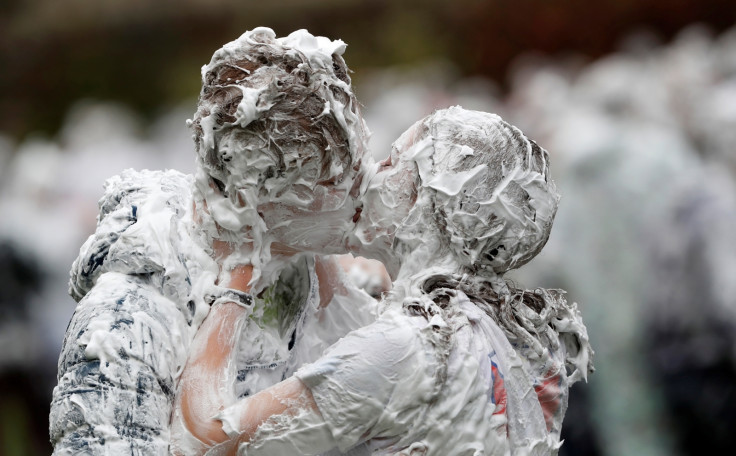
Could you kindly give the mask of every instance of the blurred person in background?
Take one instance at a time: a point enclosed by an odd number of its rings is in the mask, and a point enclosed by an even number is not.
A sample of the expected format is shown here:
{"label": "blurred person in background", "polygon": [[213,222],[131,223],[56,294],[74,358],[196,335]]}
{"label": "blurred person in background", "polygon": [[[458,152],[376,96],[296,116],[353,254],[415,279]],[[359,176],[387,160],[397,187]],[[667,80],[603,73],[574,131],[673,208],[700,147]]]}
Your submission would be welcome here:
{"label": "blurred person in background", "polygon": [[2,282],[0,289],[0,379],[0,455],[46,454],[51,450],[45,438],[37,438],[45,434],[47,426],[44,419],[34,412],[46,410],[49,399],[46,389],[49,372],[42,360],[41,348],[32,338],[36,328],[32,328],[31,302],[44,279],[41,267],[30,258],[27,252],[23,252],[7,240],[0,240],[0,275]]}

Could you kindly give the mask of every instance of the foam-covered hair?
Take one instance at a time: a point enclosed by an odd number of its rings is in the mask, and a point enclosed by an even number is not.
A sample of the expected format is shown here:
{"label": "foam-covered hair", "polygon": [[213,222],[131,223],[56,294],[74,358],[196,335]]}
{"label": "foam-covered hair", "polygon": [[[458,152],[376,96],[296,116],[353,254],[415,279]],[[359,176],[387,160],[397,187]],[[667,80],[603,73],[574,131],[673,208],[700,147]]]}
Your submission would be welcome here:
{"label": "foam-covered hair", "polygon": [[[311,196],[290,191],[295,184],[309,188],[321,183],[349,185],[359,169],[366,146],[366,129],[359,113],[359,105],[351,89],[347,66],[341,56],[346,46],[342,41],[313,36],[304,29],[278,39],[272,29],[261,27],[245,33],[215,52],[210,63],[202,68],[202,87],[197,110],[191,122],[200,166],[220,192],[237,202],[237,192],[248,186],[261,188],[258,198],[267,193],[271,201],[300,195],[302,202],[308,203]],[[236,142],[238,147],[224,147],[225,135],[229,141]]]}
{"label": "foam-covered hair", "polygon": [[260,27],[244,34],[215,52],[210,63],[202,68],[202,87],[196,113],[189,124],[193,131],[198,157],[194,196],[199,224],[206,241],[217,238],[236,245],[252,241],[254,250],[247,258],[232,254],[227,261],[233,264],[249,262],[255,266],[253,282],[259,287],[268,281],[276,269],[263,270],[269,263],[272,238],[267,235],[270,228],[264,220],[264,213],[280,223],[289,223],[298,211],[313,214],[353,212],[363,170],[363,158],[368,134],[351,87],[347,67],[341,56],[347,46],[341,41],[315,36],[303,29],[279,39],[270,28]]}
{"label": "foam-covered hair", "polygon": [[520,267],[541,251],[549,236],[559,200],[555,185],[549,177],[548,153],[527,137],[517,128],[509,124],[496,115],[454,107],[438,111],[421,121],[414,133],[413,146],[409,148],[410,154],[400,154],[401,160],[414,160],[418,174],[417,202],[396,233],[396,242],[403,243],[409,247],[422,237],[426,227],[434,227],[444,247],[450,248],[462,265],[477,270],[490,268],[497,274]]}
{"label": "foam-covered hair", "polygon": [[[394,156],[401,162],[393,165],[397,173],[413,183],[415,193],[405,193],[394,199],[401,204],[415,196],[407,217],[395,225],[394,250],[403,259],[414,257],[409,280],[396,282],[391,292],[393,302],[399,302],[414,315],[423,315],[428,319],[443,318],[446,325],[432,325],[430,342],[439,348],[438,353],[449,353],[454,322],[452,301],[460,291],[504,329],[509,342],[541,372],[562,373],[561,389],[584,378],[593,370],[591,349],[586,330],[576,304],[566,302],[564,291],[543,289],[525,290],[509,286],[502,276],[507,271],[521,266],[538,254],[548,240],[559,200],[555,185],[549,176],[548,153],[516,128],[496,115],[454,107],[438,111],[417,123],[396,141]],[[400,179],[384,179],[384,184],[394,185],[390,192],[395,195],[408,181]],[[562,415],[557,415],[553,427],[560,429]],[[545,429],[545,421],[539,413],[539,429]]]}

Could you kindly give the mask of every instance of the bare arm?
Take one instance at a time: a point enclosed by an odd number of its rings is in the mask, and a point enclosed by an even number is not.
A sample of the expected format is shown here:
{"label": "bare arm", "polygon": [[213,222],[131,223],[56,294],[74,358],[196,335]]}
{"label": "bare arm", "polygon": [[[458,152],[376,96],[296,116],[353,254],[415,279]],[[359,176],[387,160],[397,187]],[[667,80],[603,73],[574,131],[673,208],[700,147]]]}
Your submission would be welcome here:
{"label": "bare arm", "polygon": [[349,254],[334,257],[346,276],[346,280],[348,280],[356,287],[363,290],[374,298],[379,299],[382,294],[390,290],[392,285],[391,279],[385,267],[380,261],[359,257],[355,257]]}
{"label": "bare arm", "polygon": [[[299,379],[292,378],[271,387],[251,397],[237,401],[232,389],[233,372],[231,372],[232,352],[236,344],[242,318],[247,315],[247,310],[238,304],[231,302],[215,305],[195,336],[190,357],[181,377],[177,408],[183,425],[189,433],[202,443],[202,447],[196,450],[198,454],[202,454],[214,445],[221,445],[227,448],[227,454],[235,454],[239,444],[251,441],[260,426],[274,416],[282,415],[293,416],[303,412],[312,413],[317,420],[322,420],[317,407],[309,391]],[[251,269],[242,266],[231,274],[230,287],[247,292]],[[225,419],[220,415],[228,407],[227,416],[235,419]]]}
{"label": "bare arm", "polygon": [[228,366],[235,341],[239,318],[245,314],[245,309],[234,303],[226,303],[213,308],[196,335],[193,344],[193,351],[181,376],[178,406],[185,426],[193,436],[209,446],[224,442],[229,439],[222,429],[221,422],[214,417],[235,399],[228,388]]}
{"label": "bare arm", "polygon": [[[222,423],[214,417],[225,407],[236,401],[229,383],[232,379],[231,368],[231,356],[246,309],[232,302],[214,306],[197,332],[192,343],[189,359],[181,375],[176,403],[175,417],[180,417],[180,421],[176,419],[172,424],[174,428],[183,426],[191,435],[204,444],[203,452],[210,447],[228,441],[229,437],[222,429]],[[242,291],[249,291],[248,283],[252,275],[252,266],[242,266],[232,271],[229,287]],[[182,442],[174,442],[176,449]],[[181,433],[175,433],[175,437],[181,437]]]}
{"label": "bare arm", "polygon": [[315,272],[318,280],[320,301],[319,307],[324,308],[331,302],[335,294],[346,295],[347,291],[343,283],[344,278],[339,264],[336,260],[334,256],[315,256]]}

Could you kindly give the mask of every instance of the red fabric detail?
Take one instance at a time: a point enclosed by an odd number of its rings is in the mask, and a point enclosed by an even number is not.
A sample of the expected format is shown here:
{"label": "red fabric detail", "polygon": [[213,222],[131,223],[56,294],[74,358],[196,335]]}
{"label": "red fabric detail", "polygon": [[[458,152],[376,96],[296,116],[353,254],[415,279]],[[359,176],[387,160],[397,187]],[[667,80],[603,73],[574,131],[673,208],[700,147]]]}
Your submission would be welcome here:
{"label": "red fabric detail", "polygon": [[545,378],[542,383],[534,386],[539,402],[542,408],[548,431],[551,431],[555,415],[559,411],[561,403],[561,396],[562,392],[560,387],[561,379],[559,374],[558,374]]}

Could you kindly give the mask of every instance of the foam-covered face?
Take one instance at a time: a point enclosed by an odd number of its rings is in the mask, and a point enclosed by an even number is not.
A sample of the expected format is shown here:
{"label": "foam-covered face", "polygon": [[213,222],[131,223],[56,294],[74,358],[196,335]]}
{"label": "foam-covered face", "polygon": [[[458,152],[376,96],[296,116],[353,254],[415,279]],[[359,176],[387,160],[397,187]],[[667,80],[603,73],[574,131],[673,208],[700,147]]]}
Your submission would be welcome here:
{"label": "foam-covered face", "polygon": [[299,172],[283,173],[278,153],[273,151],[274,144],[249,131],[238,128],[230,128],[219,135],[218,150],[223,156],[228,156],[225,162],[226,174],[230,176],[226,184],[210,175],[207,200],[215,219],[222,228],[235,232],[248,234],[252,227],[263,223],[273,241],[301,251],[318,251],[326,253],[344,253],[346,249],[343,238],[351,223],[354,212],[354,198],[359,192],[339,183],[313,184],[319,172],[320,160],[315,158],[324,152],[309,144],[303,145],[298,156],[292,157],[299,161],[285,167]]}
{"label": "foam-covered face", "polygon": [[232,244],[251,243],[256,249],[246,260],[257,266],[270,258],[269,250],[271,243],[280,243],[293,250],[344,253],[347,233],[351,227],[363,171],[367,132],[347,75],[347,68],[341,57],[346,45],[341,41],[314,36],[302,29],[284,38],[276,38],[272,29],[258,28],[227,44],[215,53],[211,62],[202,69],[203,87],[195,117],[191,122],[198,153],[195,199],[199,208],[208,208],[201,215],[203,229],[208,238],[227,241]]}
{"label": "foam-covered face", "polygon": [[[270,29],[259,28],[244,35],[216,52],[211,63],[203,68],[203,90],[193,124],[203,178],[199,187],[212,187],[216,192],[206,192],[208,205],[218,194],[229,199],[231,212],[242,213],[242,207],[289,206],[311,212],[333,212],[347,205],[355,178],[360,175],[360,165],[365,147],[365,132],[349,83],[346,67],[340,56],[345,47],[344,43],[313,36],[302,30],[278,40]],[[253,222],[215,212],[214,218],[225,229],[234,231]]]}
{"label": "foam-covered face", "polygon": [[434,113],[429,122],[435,149],[432,158],[419,165],[423,186],[433,190],[438,214],[435,218],[437,227],[444,235],[459,265],[476,270],[487,269],[499,274],[523,265],[539,253],[549,237],[559,199],[555,185],[549,177],[547,152],[525,136],[520,130],[504,121],[497,115],[465,110],[456,107]]}

